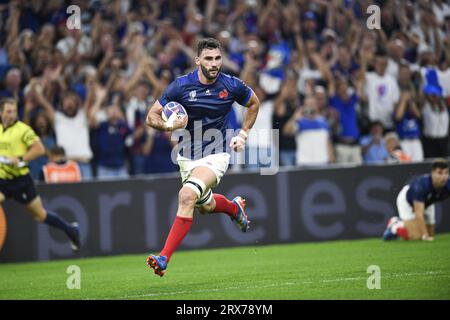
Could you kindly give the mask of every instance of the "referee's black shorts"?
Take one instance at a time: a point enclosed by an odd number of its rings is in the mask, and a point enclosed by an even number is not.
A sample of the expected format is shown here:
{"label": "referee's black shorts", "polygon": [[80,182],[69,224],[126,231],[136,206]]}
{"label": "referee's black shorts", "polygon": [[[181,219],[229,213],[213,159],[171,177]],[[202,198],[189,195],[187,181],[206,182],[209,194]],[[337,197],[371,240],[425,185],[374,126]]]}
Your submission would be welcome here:
{"label": "referee's black shorts", "polygon": [[13,198],[20,203],[25,205],[29,203],[36,198],[37,194],[34,182],[30,174],[29,174],[13,179],[0,179],[0,192],[4,195],[6,199]]}

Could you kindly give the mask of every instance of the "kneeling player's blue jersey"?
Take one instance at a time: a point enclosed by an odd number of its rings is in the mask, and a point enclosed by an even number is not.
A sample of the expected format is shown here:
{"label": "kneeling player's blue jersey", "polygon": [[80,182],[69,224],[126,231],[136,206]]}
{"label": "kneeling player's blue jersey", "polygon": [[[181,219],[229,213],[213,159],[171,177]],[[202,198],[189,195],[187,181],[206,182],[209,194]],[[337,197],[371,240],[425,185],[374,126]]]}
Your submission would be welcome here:
{"label": "kneeling player's blue jersey", "polygon": [[182,136],[180,141],[182,148],[179,153],[185,157],[192,159],[199,159],[211,154],[222,152],[227,152],[226,132],[229,114],[235,101],[241,105],[245,106],[251,98],[252,91],[243,81],[235,77],[222,73],[219,74],[216,80],[213,84],[205,85],[200,82],[198,76],[198,69],[188,74],[180,77],[173,81],[165,90],[158,102],[163,106],[171,101],[175,101],[183,105],[187,112],[189,119],[186,129],[190,132],[190,141],[186,141],[186,137]]}
{"label": "kneeling player's blue jersey", "polygon": [[425,208],[432,204],[436,202],[444,200],[450,197],[450,179],[444,188],[440,189],[436,189],[433,187],[431,175],[430,174],[426,174],[415,178],[409,184],[410,188],[408,190],[406,196],[408,202],[412,207],[414,201],[422,202],[425,203]]}

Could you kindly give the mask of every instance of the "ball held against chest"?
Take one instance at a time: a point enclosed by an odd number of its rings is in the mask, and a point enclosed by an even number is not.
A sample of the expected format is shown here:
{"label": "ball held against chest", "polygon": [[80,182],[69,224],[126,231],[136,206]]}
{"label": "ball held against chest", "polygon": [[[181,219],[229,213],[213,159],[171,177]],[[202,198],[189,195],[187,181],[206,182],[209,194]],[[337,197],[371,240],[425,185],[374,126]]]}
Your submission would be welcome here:
{"label": "ball held against chest", "polygon": [[169,101],[163,108],[162,114],[161,114],[163,121],[167,122],[172,125],[175,120],[175,119],[180,118],[187,114],[187,113],[184,107],[179,103],[174,101]]}

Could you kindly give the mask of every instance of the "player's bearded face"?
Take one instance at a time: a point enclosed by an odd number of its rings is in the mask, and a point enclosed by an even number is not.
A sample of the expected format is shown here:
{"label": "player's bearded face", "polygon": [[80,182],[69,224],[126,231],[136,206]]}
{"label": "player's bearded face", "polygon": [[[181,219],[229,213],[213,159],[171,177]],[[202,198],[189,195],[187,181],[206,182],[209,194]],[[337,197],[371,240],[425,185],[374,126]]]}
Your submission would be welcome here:
{"label": "player's bearded face", "polygon": [[219,74],[220,70],[220,67],[212,67],[208,68],[205,66],[201,64],[200,66],[203,74],[208,80],[212,80],[216,79]]}
{"label": "player's bearded face", "polygon": [[215,80],[217,77],[219,75],[222,63],[222,58],[221,53],[219,49],[204,49],[200,56],[198,59],[198,64],[204,77],[209,80]]}

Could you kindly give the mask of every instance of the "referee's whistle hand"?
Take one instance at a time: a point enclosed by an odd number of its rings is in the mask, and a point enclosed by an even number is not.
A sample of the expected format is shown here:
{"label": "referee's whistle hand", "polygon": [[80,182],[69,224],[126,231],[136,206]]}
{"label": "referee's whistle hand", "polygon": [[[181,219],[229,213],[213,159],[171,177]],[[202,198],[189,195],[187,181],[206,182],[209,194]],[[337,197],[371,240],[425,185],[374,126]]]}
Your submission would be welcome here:
{"label": "referee's whistle hand", "polygon": [[11,165],[16,166],[19,164],[20,160],[18,157],[10,157],[8,158],[11,164]]}

